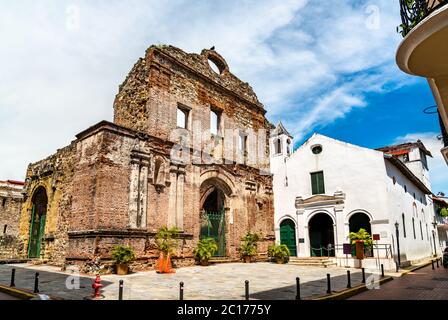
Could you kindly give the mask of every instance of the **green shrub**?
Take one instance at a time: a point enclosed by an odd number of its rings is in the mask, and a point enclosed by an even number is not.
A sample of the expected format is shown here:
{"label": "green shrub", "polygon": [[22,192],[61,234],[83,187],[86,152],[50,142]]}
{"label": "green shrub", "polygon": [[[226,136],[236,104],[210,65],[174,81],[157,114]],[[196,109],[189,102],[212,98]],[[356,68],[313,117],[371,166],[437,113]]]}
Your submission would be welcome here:
{"label": "green shrub", "polygon": [[196,247],[193,252],[197,261],[202,262],[200,263],[208,262],[209,260],[218,249],[218,246],[216,242],[213,238],[207,238],[199,241]]}
{"label": "green shrub", "polygon": [[285,263],[289,262],[290,254],[289,248],[284,244],[276,245],[274,244],[268,248],[268,256],[276,260],[277,261],[282,261],[280,262]]}
{"label": "green shrub", "polygon": [[112,253],[112,257],[116,264],[128,264],[135,260],[135,253],[132,247],[128,246],[120,245],[118,245],[113,248]]}
{"label": "green shrub", "polygon": [[239,248],[240,257],[242,258],[247,257],[251,257],[257,255],[257,242],[261,240],[261,236],[259,234],[255,233],[249,233],[240,239],[243,241]]}
{"label": "green shrub", "polygon": [[170,255],[175,253],[175,249],[177,248],[178,244],[178,240],[176,237],[179,235],[180,231],[177,227],[168,228],[167,226],[160,228],[157,233],[155,238],[157,247],[158,250],[166,255]]}
{"label": "green shrub", "polygon": [[439,215],[442,217],[448,217],[448,209],[446,208],[441,208],[439,212]]}
{"label": "green shrub", "polygon": [[362,241],[364,244],[364,248],[368,249],[373,247],[373,243],[372,239],[370,235],[365,229],[361,228],[358,232],[352,232],[349,234],[349,238],[351,242],[351,244],[355,244],[357,240],[358,241]]}

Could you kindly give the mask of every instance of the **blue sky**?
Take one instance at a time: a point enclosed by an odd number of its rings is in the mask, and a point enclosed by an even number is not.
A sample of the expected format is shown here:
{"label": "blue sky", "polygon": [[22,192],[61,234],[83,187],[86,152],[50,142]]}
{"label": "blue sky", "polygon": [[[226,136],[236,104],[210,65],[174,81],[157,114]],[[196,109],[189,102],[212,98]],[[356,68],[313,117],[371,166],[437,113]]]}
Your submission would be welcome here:
{"label": "blue sky", "polygon": [[76,133],[101,120],[112,120],[112,106],[117,89],[135,62],[151,44],[171,44],[192,53],[213,46],[226,58],[232,72],[245,81],[249,82],[268,111],[268,118],[275,123],[281,119],[299,142],[315,131],[349,142],[368,147],[375,147],[420,138],[435,155],[431,163],[433,190],[448,193],[448,173],[439,152],[442,143],[435,138],[439,133],[437,118],[423,114],[421,109],[434,103],[426,81],[402,73],[395,65],[395,54],[402,37],[395,31],[400,22],[398,1],[384,0],[325,0],[325,5],[316,0],[235,0],[231,1],[183,0],[160,1],[156,0],[104,0],[38,1],[25,0],[13,2],[2,2],[0,13],[0,158],[0,179],[24,179],[27,164],[42,159],[72,141]]}

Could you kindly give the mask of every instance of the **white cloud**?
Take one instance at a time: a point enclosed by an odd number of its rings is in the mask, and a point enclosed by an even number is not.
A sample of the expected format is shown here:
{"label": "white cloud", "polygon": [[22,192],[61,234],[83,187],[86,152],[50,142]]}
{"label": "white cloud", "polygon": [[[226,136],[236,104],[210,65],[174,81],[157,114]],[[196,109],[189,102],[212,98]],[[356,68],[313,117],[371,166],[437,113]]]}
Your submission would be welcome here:
{"label": "white cloud", "polygon": [[430,176],[430,180],[433,193],[436,194],[441,191],[448,195],[448,169],[446,164],[440,151],[443,147],[443,142],[436,137],[441,133],[433,132],[423,132],[419,133],[411,133],[404,136],[398,137],[395,139],[394,143],[399,143],[414,142],[418,140],[418,139],[422,141],[426,148],[430,151],[434,158],[428,158],[428,164]]}
{"label": "white cloud", "polygon": [[268,115],[273,122],[286,117],[292,133],[302,135],[345,116],[352,109],[366,106],[364,95],[368,92],[381,92],[401,85],[403,76],[395,66],[394,57],[400,37],[394,30],[399,23],[398,4],[389,0],[380,0],[372,2],[379,10],[378,28],[372,28],[372,13],[366,10],[370,2],[366,0],[326,0],[324,6],[321,1],[303,0],[188,1],[184,0],[162,1],[134,0],[125,2],[116,0],[102,1],[73,0],[69,1],[25,1],[4,3],[0,12],[0,38],[2,42],[0,53],[0,179],[23,179],[27,163],[36,161],[47,156],[71,141],[76,133],[103,119],[112,120],[112,104],[119,85],[136,61],[150,44],[169,43],[192,53],[213,46],[227,59],[232,72],[251,84],[268,110]]}

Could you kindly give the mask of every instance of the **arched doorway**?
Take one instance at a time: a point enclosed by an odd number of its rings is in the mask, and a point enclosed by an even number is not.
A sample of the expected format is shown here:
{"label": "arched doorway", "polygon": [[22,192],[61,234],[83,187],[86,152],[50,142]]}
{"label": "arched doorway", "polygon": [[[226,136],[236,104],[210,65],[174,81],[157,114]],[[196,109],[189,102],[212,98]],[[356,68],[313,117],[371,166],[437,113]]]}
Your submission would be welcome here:
{"label": "arched doorway", "polygon": [[211,238],[215,239],[218,246],[218,251],[213,255],[222,257],[226,256],[226,222],[225,211],[226,195],[230,195],[230,189],[224,182],[217,179],[208,179],[201,186],[201,222],[200,239]]}
{"label": "arched doorway", "polygon": [[309,230],[310,246],[311,256],[315,256],[319,257],[324,256],[334,256],[334,236],[333,221],[329,215],[325,213],[318,213],[311,218],[308,225]]}
{"label": "arched doorway", "polygon": [[295,223],[290,219],[286,219],[281,222],[280,227],[280,238],[281,244],[285,244],[288,248],[291,256],[297,256],[296,238],[295,227]]}
{"label": "arched doorway", "polygon": [[360,212],[357,212],[350,217],[349,222],[349,231],[352,232],[358,232],[361,228],[365,230],[371,235],[371,227],[370,220],[369,216],[364,213]]}
{"label": "arched doorway", "polygon": [[48,201],[46,191],[44,187],[39,187],[34,193],[32,199],[32,208],[29,239],[28,254],[28,258],[39,258],[40,256],[41,248],[45,230],[45,226],[47,207]]}

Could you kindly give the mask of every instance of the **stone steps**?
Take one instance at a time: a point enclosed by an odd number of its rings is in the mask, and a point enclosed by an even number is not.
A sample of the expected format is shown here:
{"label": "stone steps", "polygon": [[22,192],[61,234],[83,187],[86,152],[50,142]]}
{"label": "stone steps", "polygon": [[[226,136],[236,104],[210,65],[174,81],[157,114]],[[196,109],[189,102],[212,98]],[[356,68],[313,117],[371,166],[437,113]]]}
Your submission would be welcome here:
{"label": "stone steps", "polygon": [[335,266],[338,264],[331,259],[326,257],[311,257],[307,258],[291,257],[289,263],[289,264],[303,266],[327,267],[331,266]]}

